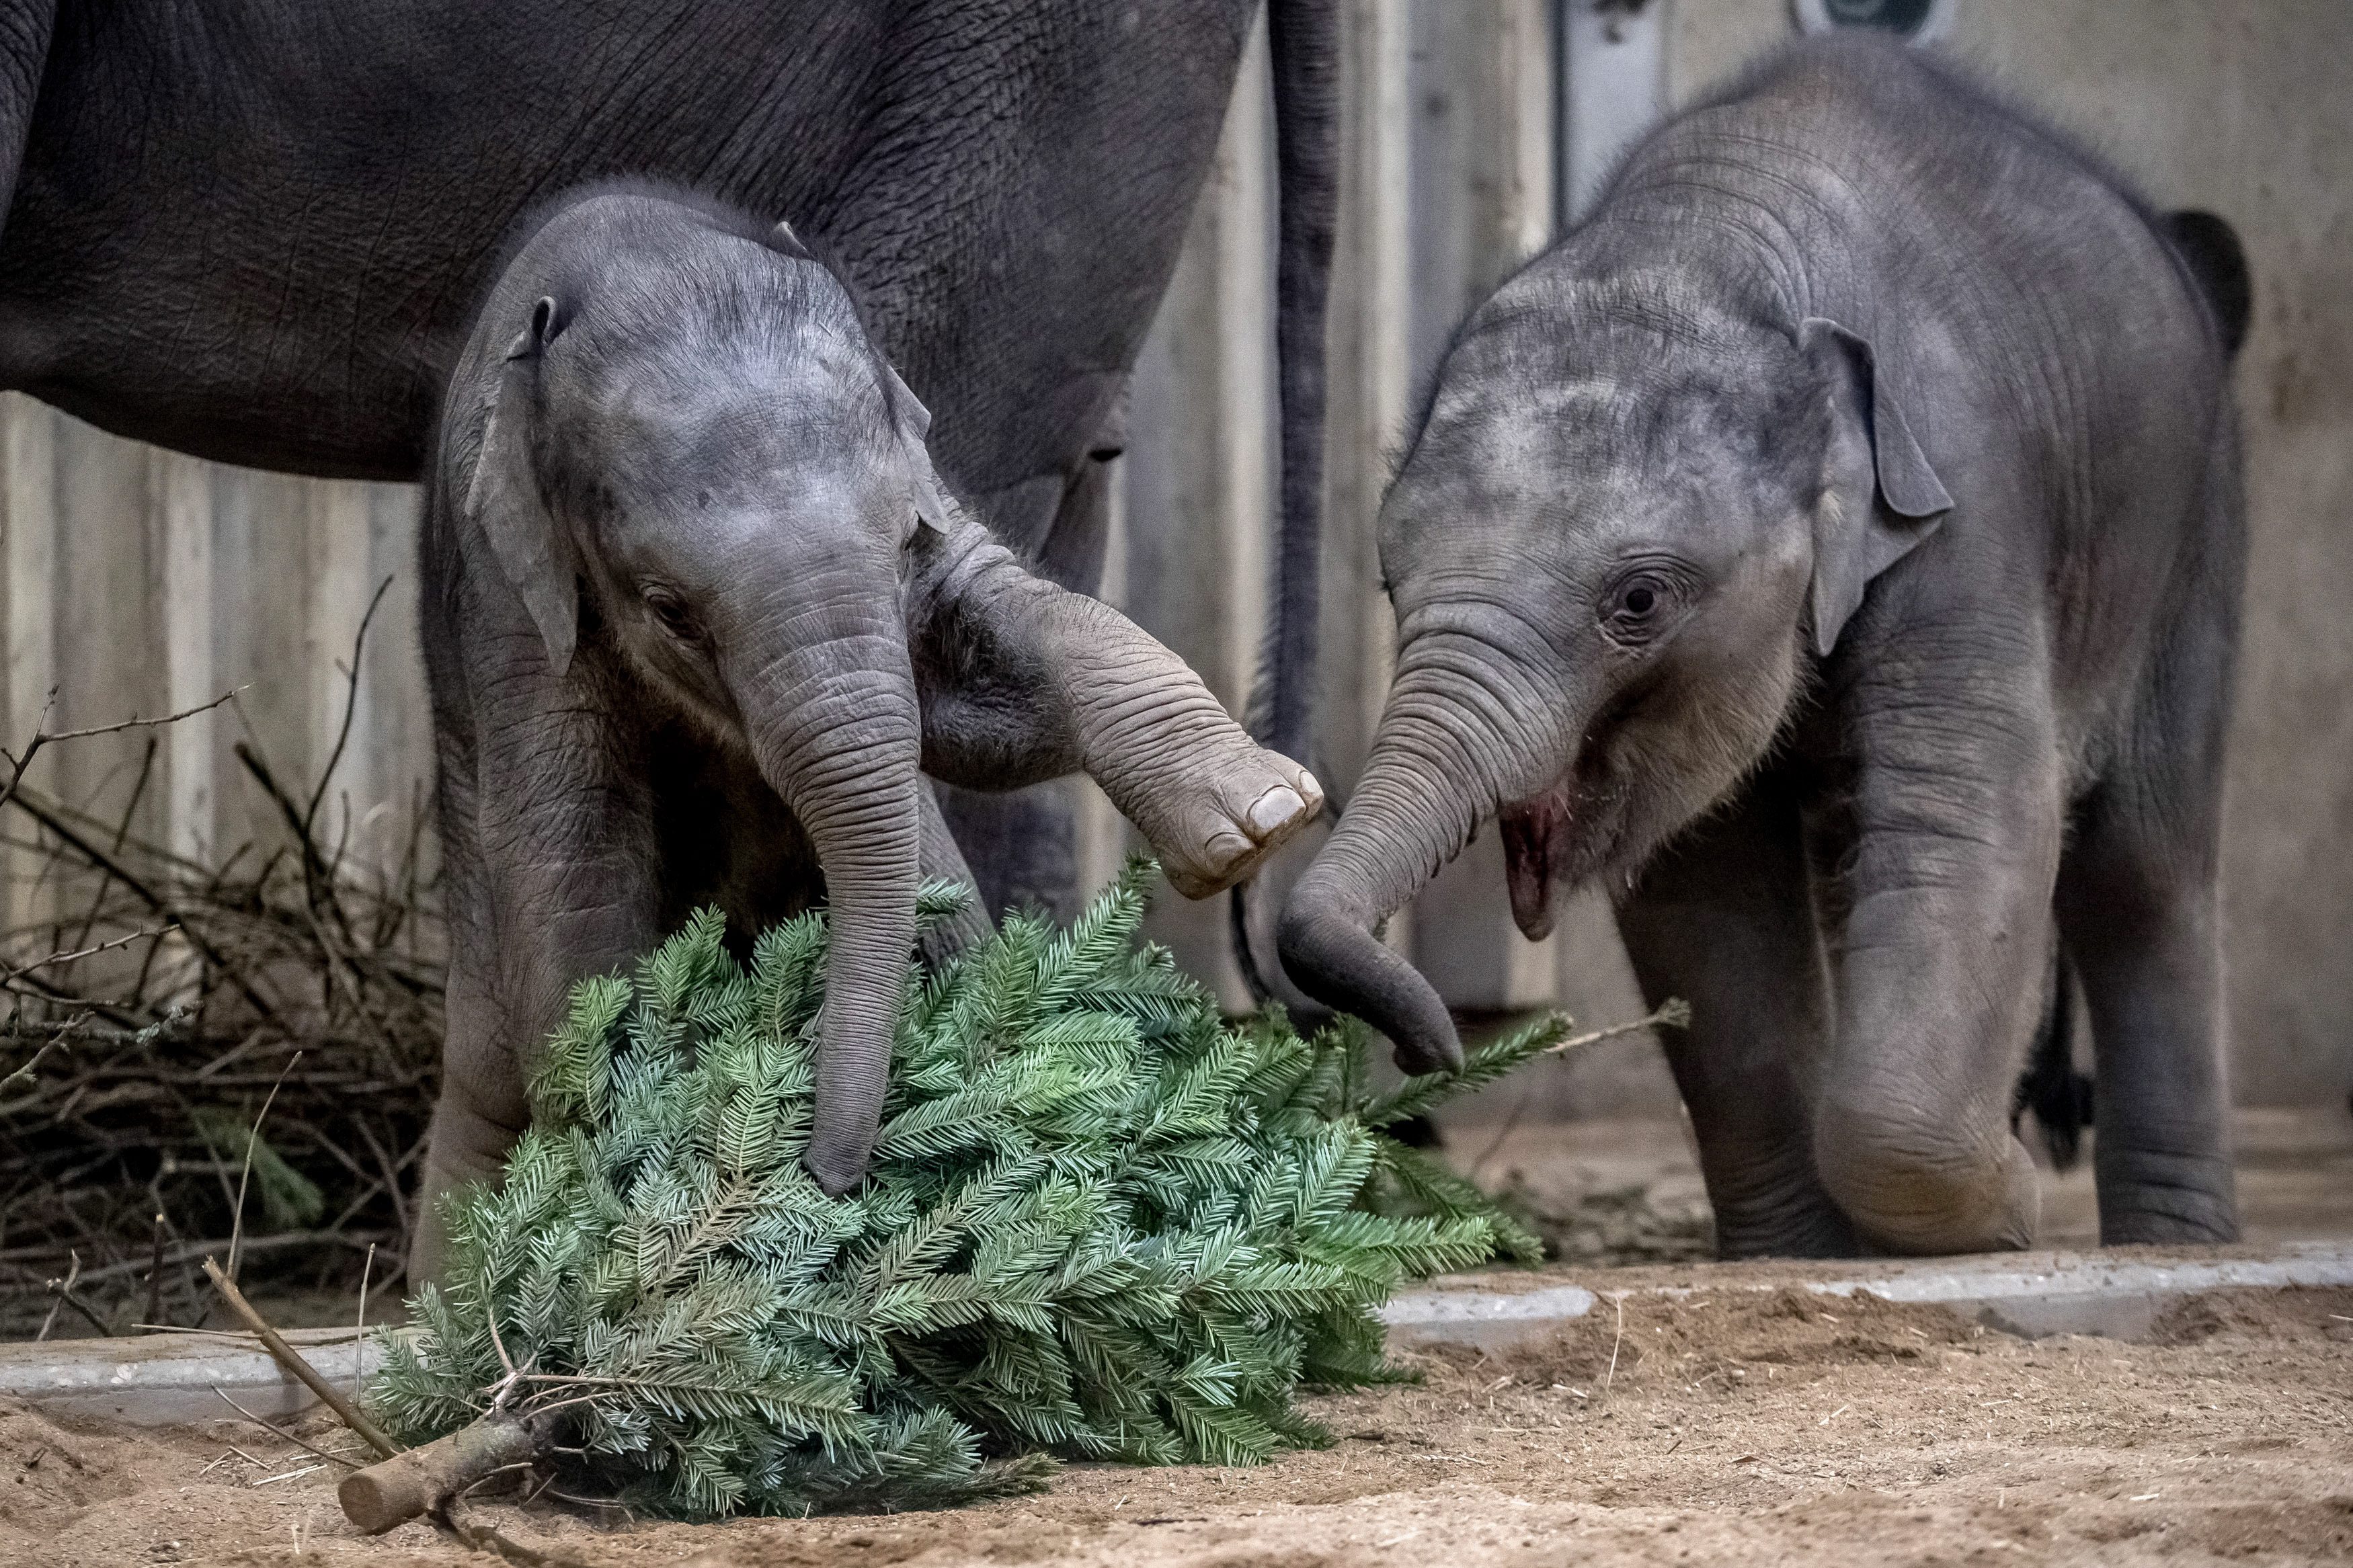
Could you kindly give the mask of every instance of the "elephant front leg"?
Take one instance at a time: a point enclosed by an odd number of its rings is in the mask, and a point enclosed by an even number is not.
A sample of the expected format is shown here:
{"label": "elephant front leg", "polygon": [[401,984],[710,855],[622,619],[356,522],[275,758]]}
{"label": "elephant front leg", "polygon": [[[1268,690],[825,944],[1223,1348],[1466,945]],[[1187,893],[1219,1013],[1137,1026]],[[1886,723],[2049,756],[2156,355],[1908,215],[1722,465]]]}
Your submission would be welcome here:
{"label": "elephant front leg", "polygon": [[2052,935],[2051,902],[2061,837],[2060,768],[2042,682],[2028,671],[1943,670],[1916,654],[1857,680],[1847,707],[1858,772],[1851,802],[1854,835],[1836,929],[1836,1034],[1816,1112],[1816,1160],[1825,1185],[1869,1243],[1896,1253],[1937,1254],[2021,1247],[2032,1244],[2039,1220],[2039,1181],[2030,1154],[2010,1130],[2012,1085],[2040,1012]]}
{"label": "elephant front leg", "polygon": [[615,971],[654,945],[659,908],[654,845],[643,795],[608,775],[610,754],[575,713],[532,714],[481,727],[479,780],[452,767],[452,749],[444,745],[442,823],[450,904],[451,961],[446,1008],[442,1084],[431,1121],[410,1264],[412,1283],[434,1281],[446,1268],[448,1237],[441,1212],[445,1196],[478,1181],[495,1180],[512,1146],[529,1124],[528,1078],[538,1047],[563,1019],[572,984],[587,975]]}
{"label": "elephant front leg", "polygon": [[1787,777],[1776,771],[1753,781],[1737,802],[1680,837],[1652,859],[1619,910],[1620,926],[1640,981],[1652,1005],[1679,994],[1694,1006],[1690,1027],[1664,1032],[1662,1043],[1690,1116],[1714,1215],[1718,1252],[1724,1258],[1852,1256],[1858,1246],[1852,1226],[1821,1184],[1814,1164],[1813,1109],[1804,1080],[1828,1041],[1829,979],[1809,895],[1799,813]]}
{"label": "elephant front leg", "polygon": [[917,607],[916,665],[923,688],[925,770],[968,788],[1007,789],[1083,769],[1149,839],[1172,884],[1187,897],[1203,898],[1243,879],[1320,811],[1323,792],[1305,768],[1255,743],[1183,661],[1110,606],[1033,577],[975,525],[966,523],[951,538],[933,537]]}

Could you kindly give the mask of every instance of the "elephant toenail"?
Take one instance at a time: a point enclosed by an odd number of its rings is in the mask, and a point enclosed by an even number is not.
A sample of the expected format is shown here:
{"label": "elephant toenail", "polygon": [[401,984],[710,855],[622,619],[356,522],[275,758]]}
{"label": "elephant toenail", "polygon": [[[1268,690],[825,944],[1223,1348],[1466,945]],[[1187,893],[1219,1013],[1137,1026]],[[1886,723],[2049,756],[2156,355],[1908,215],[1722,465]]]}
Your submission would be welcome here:
{"label": "elephant toenail", "polygon": [[1221,868],[1250,851],[1252,847],[1249,840],[1240,834],[1226,830],[1216,833],[1209,838],[1206,847],[1206,861],[1211,867]]}
{"label": "elephant toenail", "polygon": [[1324,793],[1319,783],[1313,774],[1303,769],[1299,772],[1298,784],[1308,809],[1320,809],[1324,802]]}
{"label": "elephant toenail", "polygon": [[1295,818],[1305,809],[1305,803],[1294,790],[1285,785],[1277,785],[1265,792],[1250,807],[1248,816],[1248,823],[1253,836],[1262,838]]}

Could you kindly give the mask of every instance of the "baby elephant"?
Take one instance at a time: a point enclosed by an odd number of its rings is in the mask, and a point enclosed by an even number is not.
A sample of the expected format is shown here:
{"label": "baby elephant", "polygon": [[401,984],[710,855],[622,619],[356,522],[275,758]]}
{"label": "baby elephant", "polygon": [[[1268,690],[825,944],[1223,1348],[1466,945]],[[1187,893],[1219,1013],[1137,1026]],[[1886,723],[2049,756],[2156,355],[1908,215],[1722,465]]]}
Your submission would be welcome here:
{"label": "baby elephant", "polygon": [[[572,195],[538,216],[483,302],[448,396],[428,474],[422,549],[424,637],[437,737],[452,946],[443,1090],[431,1130],[426,1194],[492,1172],[525,1122],[525,1055],[555,1024],[573,982],[627,963],[703,902],[718,902],[741,937],[825,894],[832,927],[810,1170],[837,1194],[861,1177],[878,1121],[922,879],[963,872],[920,772],[973,787],[1008,789],[1084,768],[1148,837],[1180,891],[1202,897],[1245,875],[1321,805],[1314,779],[1251,742],[1183,662],[1107,606],[1033,577],[950,500],[925,456],[926,413],[871,343],[844,284],[786,231],[670,193],[609,187]],[[418,1278],[438,1272],[439,1239],[419,1241]]]}
{"label": "baby elephant", "polygon": [[1452,1060],[1460,1047],[1435,993],[1370,933],[1490,818],[1499,816],[1515,918],[1536,937],[1564,886],[1603,879],[1646,990],[1691,998],[1695,1024],[1668,1039],[1726,1254],[1960,1251],[2028,1245],[2039,1219],[2035,1170],[2010,1127],[2011,1085],[2041,1014],[2054,939],[2081,975],[2094,1023],[2102,1237],[2112,1243],[2230,1239],[2236,1221],[2225,1126],[2216,878],[2221,782],[2244,552],[2230,358],[2246,321],[2245,271],[2227,226],[2204,215],[2156,216],[2097,165],[1912,50],[1850,37],[1799,47],[1640,144],[1587,222],[1505,285],[1465,323],[1379,521],[1379,552],[1400,627],[1397,673],[1367,766],[1337,830],[1287,905],[1280,949],[1299,984],[1385,1028],[1412,1066]]}

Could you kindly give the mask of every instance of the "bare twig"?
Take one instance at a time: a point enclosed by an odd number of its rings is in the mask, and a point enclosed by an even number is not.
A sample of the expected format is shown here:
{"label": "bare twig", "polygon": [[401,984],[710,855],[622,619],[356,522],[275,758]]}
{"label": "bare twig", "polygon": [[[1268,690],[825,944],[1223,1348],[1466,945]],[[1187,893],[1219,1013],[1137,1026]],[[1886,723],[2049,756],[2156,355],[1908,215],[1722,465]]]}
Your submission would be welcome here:
{"label": "bare twig", "polygon": [[78,1249],[72,1252],[69,1273],[61,1279],[52,1279],[47,1287],[57,1297],[35,1339],[45,1342],[54,1326],[58,1311],[63,1306],[71,1305],[103,1335],[110,1332],[109,1325],[74,1294],[74,1287],[82,1273]]}
{"label": "bare twig", "polygon": [[1691,1005],[1682,998],[1670,998],[1645,1017],[1591,1031],[1565,1039],[1546,1048],[1539,1055],[1560,1055],[1611,1038],[1654,1027],[1687,1027],[1691,1018]]}
{"label": "bare twig", "polygon": [[[121,858],[133,819],[153,777],[154,761],[160,748],[157,737],[151,732],[142,750],[141,767],[132,791],[116,818],[109,853],[118,859]],[[82,923],[72,942],[77,945],[88,942],[104,910],[110,879],[101,874],[92,892]]]}
{"label": "bare twig", "polygon": [[371,1243],[364,1264],[358,1300],[354,1333],[356,1341],[353,1393],[357,1396],[364,1386],[365,1322],[369,1284],[376,1245]]}
{"label": "bare twig", "polygon": [[20,754],[0,748],[0,760],[11,764],[12,775],[5,787],[0,787],[0,806],[7,804],[16,796],[35,757],[47,746],[70,741],[90,738],[137,729],[164,727],[215,709],[233,699],[237,690],[223,693],[210,701],[158,719],[143,719],[136,715],[112,723],[61,731],[49,731],[45,726],[56,701],[58,689],[52,686],[47,692],[34,733]]}
{"label": "bare twig", "polygon": [[36,1070],[46,1057],[61,1044],[71,1024],[57,1029],[24,1065],[0,1079],[0,1090],[4,1090],[21,1081],[28,1083],[36,1081]]}
{"label": "bare twig", "polygon": [[356,1462],[318,1447],[290,1431],[280,1427],[248,1409],[216,1384],[211,1389],[242,1416],[283,1440],[290,1442],[323,1459],[355,1469],[363,1467]]}
{"label": "bare twig", "polygon": [[319,808],[347,746],[353,723],[365,637],[374,617],[394,579],[389,574],[379,584],[364,613],[354,637],[353,653],[347,669],[346,697],[337,736],[319,775],[301,821],[301,837],[306,843],[312,841],[312,830]]}
{"label": "bare twig", "polygon": [[1482,1152],[1472,1163],[1467,1173],[1474,1182],[1482,1174],[1488,1163],[1500,1150],[1518,1125],[1535,1095],[1535,1084],[1533,1080],[1524,1082],[1507,1114]]}
{"label": "bare twig", "polygon": [[12,804],[41,825],[93,868],[111,873],[153,910],[176,925],[195,946],[225,973],[245,998],[263,1016],[278,1022],[278,1010],[245,976],[243,971],[208,936],[188,921],[181,909],[144,879],[133,874],[117,858],[101,849],[71,826],[60,812],[40,805],[12,784],[6,792],[0,792],[0,804]]}
{"label": "bare twig", "polygon": [[[263,1252],[279,1252],[310,1246],[334,1245],[360,1253],[369,1242],[386,1239],[383,1233],[353,1235],[317,1231],[299,1231],[251,1238],[243,1245],[248,1258]],[[166,1266],[193,1263],[226,1249],[227,1237],[180,1243],[167,1249]],[[143,1261],[135,1259],[83,1271],[85,1282],[135,1274],[146,1266]]]}
{"label": "bare twig", "polygon": [[163,1317],[161,1300],[164,1255],[167,1226],[164,1215],[159,1211],[154,1216],[152,1238],[152,1251],[145,1321],[150,1324],[160,1322]]}
{"label": "bare twig", "polygon": [[[138,729],[166,727],[211,710],[231,701],[248,687],[241,686],[224,692],[208,701],[162,717],[145,718],[135,715],[115,722],[63,731],[38,731],[26,749],[27,758],[41,745],[106,735]],[[15,757],[0,749],[0,760],[16,762]],[[49,697],[54,700],[55,691],[53,688]]]}
{"label": "bare twig", "polygon": [[89,957],[162,935],[172,927],[137,930],[123,935],[70,952],[55,952],[29,963],[8,970],[0,979],[0,984],[5,984],[39,970]]}
{"label": "bare twig", "polygon": [[326,1467],[322,1464],[315,1464],[300,1468],[296,1469],[258,1479],[248,1483],[248,1488],[258,1488],[313,1474]]}
{"label": "bare twig", "polygon": [[388,1436],[281,1337],[251,1306],[227,1275],[210,1258],[205,1259],[204,1269],[232,1310],[251,1328],[275,1360],[318,1395],[340,1419],[381,1456],[387,1458],[398,1451]]}
{"label": "bare twig", "polygon": [[581,1560],[566,1554],[540,1549],[509,1537],[480,1517],[467,1493],[452,1498],[442,1514],[452,1531],[476,1550],[491,1552],[523,1568],[587,1568]]}
{"label": "bare twig", "polygon": [[227,1278],[234,1282],[237,1270],[246,1197],[255,1147],[259,1142],[260,1128],[287,1075],[301,1059],[303,1052],[298,1049],[280,1071],[250,1129],[235,1200],[228,1255]]}

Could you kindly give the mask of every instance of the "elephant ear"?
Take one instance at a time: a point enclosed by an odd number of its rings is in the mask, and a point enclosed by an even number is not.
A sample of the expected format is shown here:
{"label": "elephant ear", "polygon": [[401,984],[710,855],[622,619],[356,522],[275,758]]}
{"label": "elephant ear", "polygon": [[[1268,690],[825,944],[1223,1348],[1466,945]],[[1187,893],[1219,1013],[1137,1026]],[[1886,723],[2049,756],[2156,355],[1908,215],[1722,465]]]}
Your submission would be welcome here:
{"label": "elephant ear", "polygon": [[465,514],[486,536],[506,578],[525,606],[544,641],[551,668],[560,678],[566,672],[576,646],[578,613],[577,563],[567,539],[545,500],[533,457],[532,429],[542,356],[555,317],[555,300],[543,297],[494,373],[483,399],[483,434],[464,500]]}
{"label": "elephant ear", "polygon": [[881,366],[913,488],[914,510],[920,523],[944,534],[950,531],[951,521],[946,493],[930,458],[926,440],[932,416],[887,361]]}
{"label": "elephant ear", "polygon": [[1825,318],[1808,318],[1800,324],[1799,345],[1820,370],[1833,399],[1833,424],[1822,495],[1816,508],[1811,611],[1817,652],[1827,658],[1873,580],[1934,532],[1954,503],[1911,431],[1894,391],[1878,373],[1873,348],[1864,338]]}

